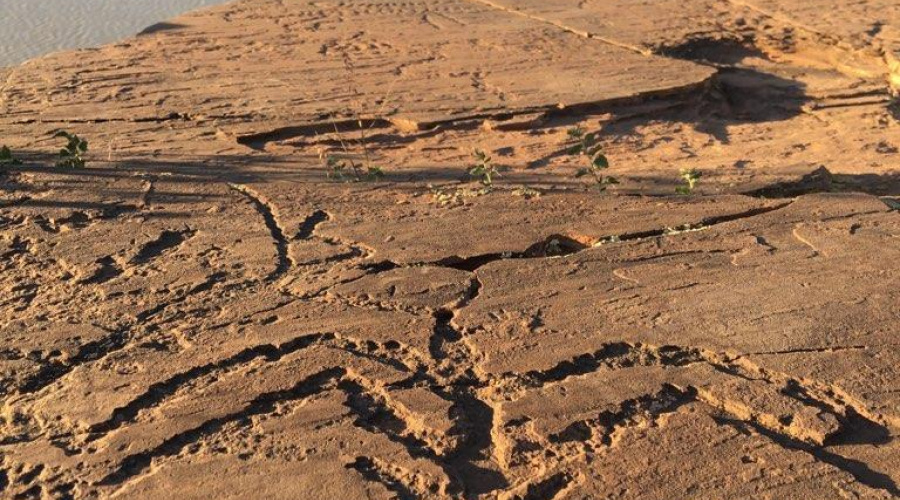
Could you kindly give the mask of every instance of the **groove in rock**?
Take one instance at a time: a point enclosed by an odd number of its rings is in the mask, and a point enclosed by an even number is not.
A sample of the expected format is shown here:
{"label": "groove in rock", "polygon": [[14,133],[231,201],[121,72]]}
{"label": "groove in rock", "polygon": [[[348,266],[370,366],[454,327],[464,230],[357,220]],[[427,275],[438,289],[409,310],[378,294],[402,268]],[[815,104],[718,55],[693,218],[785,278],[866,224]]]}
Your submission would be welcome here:
{"label": "groove in rock", "polygon": [[158,238],[143,245],[137,253],[129,262],[136,265],[145,263],[163,254],[176,248],[196,234],[195,230],[187,228],[180,231],[164,230]]}
{"label": "groove in rock", "polygon": [[338,388],[347,394],[347,403],[349,407],[357,416],[354,425],[376,434],[382,434],[392,441],[404,446],[412,457],[440,461],[440,456],[431,444],[421,435],[411,430],[404,419],[384,400],[368,390],[357,381],[344,379],[338,384]]}
{"label": "groove in rock", "polygon": [[837,346],[821,347],[799,348],[775,351],[764,351],[748,353],[744,354],[744,356],[759,356],[778,355],[801,354],[812,354],[821,353],[823,354],[847,351],[856,351],[868,349],[868,346],[862,345],[851,345],[847,346]]}
{"label": "groove in rock", "polygon": [[[419,137],[434,135],[437,131],[478,129],[485,121],[504,122],[523,116],[541,115],[546,118],[557,117],[582,116],[592,114],[603,114],[616,107],[638,104],[662,98],[685,99],[702,91],[711,84],[714,74],[710,74],[707,78],[680,86],[673,86],[658,90],[650,90],[638,95],[610,98],[597,101],[575,102],[568,104],[562,109],[556,104],[527,106],[511,109],[507,106],[485,109],[445,119],[426,122],[414,122],[406,119],[395,121],[379,118],[361,120],[365,130],[380,129],[398,129],[401,133],[384,134],[382,142],[410,142],[409,131],[416,132]],[[336,128],[342,133],[350,133],[359,130],[359,119],[335,121],[327,115],[317,116],[318,121],[238,136],[237,143],[258,151],[265,151],[267,143],[333,134]],[[585,37],[614,45],[619,44],[593,35]],[[644,55],[652,55],[647,51],[625,46]],[[517,125],[509,125],[508,130],[517,129]],[[505,129],[501,122],[497,129]]]}
{"label": "groove in rock", "polygon": [[694,349],[685,349],[675,346],[663,346],[657,348],[640,344],[632,344],[624,342],[616,342],[604,345],[595,352],[581,355],[561,362],[549,369],[541,371],[536,370],[527,372],[520,377],[530,386],[539,386],[554,382],[559,382],[571,377],[593,373],[603,368],[619,369],[637,366],[683,366],[704,361],[703,353]]}
{"label": "groove in rock", "polygon": [[765,437],[783,448],[805,452],[820,462],[830,465],[849,474],[858,482],[869,487],[887,492],[894,497],[900,497],[900,489],[889,475],[874,470],[866,463],[839,455],[828,450],[775,432],[755,422],[743,421],[725,417],[715,417],[716,422],[722,425],[727,425],[745,434],[755,433]]}
{"label": "groove in rock", "polygon": [[422,498],[422,494],[403,482],[400,478],[394,475],[383,466],[369,457],[360,456],[353,462],[347,465],[347,468],[356,470],[367,480],[379,483],[385,486],[389,491],[393,492],[398,500],[414,500]]}
{"label": "groove in rock", "polygon": [[624,429],[645,424],[649,421],[654,421],[662,415],[675,412],[682,406],[696,400],[696,391],[690,388],[683,390],[669,384],[664,384],[662,389],[656,394],[649,394],[623,401],[619,405],[619,409],[615,411],[603,411],[594,418],[584,421],[575,422],[557,434],[549,436],[550,441],[556,443],[592,439],[602,446],[612,446],[614,441],[614,434]]}
{"label": "groove in rock", "polygon": [[330,219],[330,215],[326,212],[322,210],[316,210],[306,218],[301,224],[297,234],[294,238],[296,240],[309,240],[313,235],[315,230],[319,224]]}
{"label": "groove in rock", "polygon": [[140,412],[157,406],[163,401],[174,394],[193,380],[211,373],[228,370],[233,367],[245,364],[257,358],[264,358],[268,361],[276,361],[287,355],[308,347],[320,341],[333,338],[333,336],[320,334],[313,334],[298,337],[277,346],[272,344],[257,345],[243,350],[232,356],[209,364],[198,366],[177,374],[164,381],[153,384],[141,395],[133,399],[126,405],[115,409],[108,420],[94,425],[90,430],[92,434],[90,441],[98,439],[103,435],[128,423],[134,421]]}
{"label": "groove in rock", "polygon": [[559,472],[551,476],[536,483],[529,484],[524,495],[513,497],[518,500],[551,500],[556,498],[558,494],[565,490],[575,478],[572,474],[565,472]]}
{"label": "groove in rock", "polygon": [[489,460],[489,451],[493,443],[491,434],[493,418],[493,408],[478,398],[470,387],[432,387],[436,394],[453,403],[451,414],[456,415],[454,428],[448,434],[463,438],[447,452],[442,444],[432,442],[428,437],[412,430],[399,412],[391,407],[389,403],[354,380],[344,380],[337,386],[348,395],[348,405],[358,416],[355,425],[371,432],[384,435],[392,441],[404,446],[412,457],[431,460],[442,468],[450,480],[446,490],[449,495],[467,498],[502,489],[508,485],[506,478],[500,472],[484,467],[478,464]]}
{"label": "groove in rock", "polygon": [[131,339],[131,330],[124,329],[112,333],[105,337],[95,341],[81,345],[77,353],[64,364],[56,361],[51,362],[44,366],[36,373],[28,377],[18,390],[25,394],[37,392],[63,377],[78,366],[95,361],[109,354],[125,347]]}
{"label": "groove in rock", "polygon": [[170,306],[185,301],[194,294],[209,290],[225,276],[220,273],[215,273],[206,280],[177,298],[168,302],[163,302],[151,308],[137,314],[133,323],[123,327],[103,338],[80,346],[77,353],[63,363],[54,361],[44,366],[36,373],[28,377],[18,390],[26,394],[40,391],[63,377],[79,366],[99,360],[126,347],[134,338],[139,327],[146,327],[149,320]]}
{"label": "groove in rock", "polygon": [[649,51],[636,46],[620,42],[588,32],[583,31],[549,19],[514,8],[508,7],[490,0],[469,0],[503,12],[519,16],[548,25],[573,34],[580,37],[596,40],[609,45],[621,48],[646,56],[651,55]]}
{"label": "groove in rock", "polygon": [[640,240],[664,236],[672,232],[685,231],[698,228],[708,228],[720,224],[753,217],[762,215],[783,209],[792,204],[792,200],[769,207],[760,207],[737,213],[704,218],[696,223],[688,223],[677,226],[674,228],[658,229],[640,232],[629,233],[601,238],[600,241],[631,241]]}
{"label": "groove in rock", "polygon": [[261,215],[267,228],[268,228],[271,236],[275,243],[277,254],[277,264],[275,269],[266,278],[266,282],[272,282],[284,274],[295,264],[290,254],[290,244],[283,229],[276,218],[275,209],[257,192],[246,186],[232,183],[229,186],[246,197]]}
{"label": "groove in rock", "polygon": [[[534,244],[524,251],[512,251],[481,254],[467,257],[452,256],[429,262],[422,262],[402,265],[391,261],[383,261],[365,266],[366,270],[377,273],[404,267],[427,266],[437,266],[470,272],[474,272],[491,263],[502,260],[534,259],[566,256],[576,254],[601,244],[650,239],[701,228],[709,228],[720,224],[767,214],[788,207],[795,200],[790,200],[773,206],[756,208],[737,213],[708,217],[696,223],[687,223],[671,228],[664,228],[609,236],[598,238],[593,245],[587,245],[562,235],[554,235]],[[713,253],[716,251],[691,251],[686,253]],[[659,258],[659,256],[650,256],[649,258]]]}
{"label": "groove in rock", "polygon": [[275,410],[279,402],[294,401],[306,398],[326,390],[347,372],[341,368],[329,368],[302,380],[289,389],[260,394],[241,411],[207,421],[192,429],[173,436],[153,449],[130,456],[123,460],[119,467],[97,483],[101,485],[113,485],[120,484],[146,470],[156,458],[176,455],[187,446],[206,436],[220,431],[226,424],[237,421],[247,421],[253,416],[270,413]]}
{"label": "groove in rock", "polygon": [[429,351],[433,359],[438,360],[445,359],[448,355],[446,345],[460,341],[463,336],[450,324],[454,316],[454,312],[444,309],[440,309],[434,313],[435,325],[429,343]]}
{"label": "groove in rock", "polygon": [[112,256],[106,256],[97,260],[98,267],[92,275],[80,281],[81,284],[101,284],[111,280],[119,276],[123,273],[123,269],[121,267]]}
{"label": "groove in rock", "polygon": [[782,391],[785,395],[794,399],[807,406],[817,408],[823,412],[834,415],[841,425],[839,432],[827,437],[823,445],[828,446],[839,444],[858,444],[881,445],[889,443],[892,438],[890,430],[885,426],[861,414],[853,406],[848,406],[836,408],[834,402],[821,400],[811,393],[810,389],[804,386],[798,381],[792,379],[787,382],[786,386]]}
{"label": "groove in rock", "polygon": [[451,411],[457,416],[454,432],[464,436],[458,446],[444,457],[445,470],[452,471],[448,475],[455,479],[451,484],[465,498],[475,497],[500,490],[509,486],[508,480],[502,472],[481,464],[488,462],[491,457],[491,451],[494,445],[492,433],[495,410],[493,406],[479,398],[472,387],[450,385],[438,390],[438,394],[454,403]]}

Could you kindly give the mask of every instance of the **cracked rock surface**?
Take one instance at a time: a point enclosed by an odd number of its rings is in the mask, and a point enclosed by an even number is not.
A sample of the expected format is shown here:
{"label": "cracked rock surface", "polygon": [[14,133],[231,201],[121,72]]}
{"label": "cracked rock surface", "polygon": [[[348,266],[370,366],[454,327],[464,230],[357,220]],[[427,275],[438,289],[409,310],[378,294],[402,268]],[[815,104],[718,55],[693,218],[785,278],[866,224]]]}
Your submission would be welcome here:
{"label": "cracked rock surface", "polygon": [[[450,498],[455,499],[900,498],[900,212],[900,109],[900,9],[890,0],[701,0],[652,2],[550,0],[318,1],[240,0],[173,19],[113,45],[48,56],[0,71],[0,138],[23,163],[0,166],[0,495],[4,498]],[[595,131],[620,183],[603,193],[575,174],[585,159],[568,154],[567,129]],[[329,182],[320,155],[376,163],[387,175],[379,182]],[[59,127],[90,141],[87,169],[54,168]],[[488,194],[466,176],[474,147],[491,152],[501,172]],[[692,196],[674,196],[680,168],[698,168],[704,175]]]}

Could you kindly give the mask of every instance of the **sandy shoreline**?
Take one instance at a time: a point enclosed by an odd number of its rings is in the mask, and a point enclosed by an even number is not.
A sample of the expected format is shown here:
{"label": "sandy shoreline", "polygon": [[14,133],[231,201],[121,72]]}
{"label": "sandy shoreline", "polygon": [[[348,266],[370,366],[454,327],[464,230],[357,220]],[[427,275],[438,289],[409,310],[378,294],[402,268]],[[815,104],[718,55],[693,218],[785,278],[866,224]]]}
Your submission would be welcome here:
{"label": "sandy shoreline", "polygon": [[[623,2],[434,0],[427,2],[241,0],[171,19],[173,26],[94,50],[48,55],[0,74],[0,140],[21,163],[0,165],[0,496],[84,498],[464,498],[468,499],[895,498],[900,494],[900,354],[896,326],[900,321],[900,114],[892,90],[900,8],[891,1],[776,0]],[[89,139],[86,169],[56,167],[59,127]],[[572,150],[604,153],[610,167],[577,177],[596,160]],[[489,187],[469,174],[479,160],[481,170],[498,170]],[[685,172],[701,175],[685,195]]]}

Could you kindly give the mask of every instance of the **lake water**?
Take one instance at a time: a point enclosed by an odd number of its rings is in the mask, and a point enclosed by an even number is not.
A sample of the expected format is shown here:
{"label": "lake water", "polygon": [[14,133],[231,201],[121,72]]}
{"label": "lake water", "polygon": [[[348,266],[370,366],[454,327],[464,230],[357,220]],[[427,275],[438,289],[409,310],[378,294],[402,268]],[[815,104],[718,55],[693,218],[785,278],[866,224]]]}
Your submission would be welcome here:
{"label": "lake water", "polygon": [[59,50],[95,46],[119,40],[139,32],[151,25],[191,10],[210,5],[225,3],[225,0],[0,0],[0,66],[10,66],[40,55]]}

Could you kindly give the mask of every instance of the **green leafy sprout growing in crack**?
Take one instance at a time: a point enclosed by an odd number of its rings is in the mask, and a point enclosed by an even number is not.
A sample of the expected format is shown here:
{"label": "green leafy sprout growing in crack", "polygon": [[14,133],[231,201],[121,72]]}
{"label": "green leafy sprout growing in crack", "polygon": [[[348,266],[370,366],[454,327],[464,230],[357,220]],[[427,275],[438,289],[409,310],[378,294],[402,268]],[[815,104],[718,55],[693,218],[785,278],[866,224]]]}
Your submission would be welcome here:
{"label": "green leafy sprout growing in crack", "polygon": [[88,151],[88,142],[77,135],[63,130],[59,130],[52,136],[55,138],[64,138],[68,141],[65,147],[59,151],[59,158],[56,165],[62,168],[85,168],[86,162],[83,155]]}
{"label": "green leafy sprout growing in crack", "polygon": [[676,187],[676,193],[684,195],[691,195],[702,176],[701,172],[695,169],[681,169],[679,176],[684,183],[684,184]]}
{"label": "green leafy sprout growing in crack", "polygon": [[326,170],[326,177],[330,180],[338,182],[347,182],[351,179],[347,161],[340,159],[336,156],[331,154],[326,154],[323,150],[319,152],[319,158]]}
{"label": "green leafy sprout growing in crack", "polygon": [[369,182],[379,180],[384,177],[384,172],[380,167],[371,165],[362,165],[351,158],[346,158],[320,151],[319,156],[326,170],[326,177],[330,180],[337,182]]}
{"label": "green leafy sprout growing in crack", "polygon": [[476,189],[462,187],[456,188],[437,187],[429,184],[428,187],[435,202],[441,206],[465,204],[467,199],[471,198],[475,198],[492,192],[494,177],[499,176],[498,170],[493,163],[490,155],[481,149],[475,149],[472,155],[476,162],[468,168],[468,174],[479,181],[482,186]]}
{"label": "green leafy sprout growing in crack", "polygon": [[[357,138],[346,137],[344,135],[336,122],[332,119],[331,123],[334,130],[334,135],[340,147],[341,153],[335,154],[319,149],[319,156],[326,171],[327,179],[337,182],[373,182],[383,179],[385,175],[383,168],[373,162],[373,152],[369,141],[368,130],[374,127],[379,123],[379,119],[371,118],[364,119],[362,115],[364,95],[360,92],[356,85],[355,68],[349,54],[345,52],[341,57],[347,73],[347,90],[353,97],[353,104],[348,110],[347,116],[351,117],[356,126]],[[393,83],[382,100],[382,106],[373,116],[381,116],[387,105]]]}
{"label": "green leafy sprout growing in crack", "polygon": [[320,158],[326,170],[327,179],[337,182],[370,182],[380,180],[385,176],[382,168],[373,164],[371,160],[371,154],[368,144],[365,125],[362,119],[357,115],[356,120],[359,130],[360,137],[358,143],[363,153],[363,159],[359,161],[355,160],[350,147],[341,132],[336,123],[332,123],[336,137],[344,155],[337,155],[328,153],[323,150],[318,151]]}
{"label": "green leafy sprout growing in crack", "polygon": [[499,172],[493,162],[491,156],[481,149],[475,149],[473,153],[475,164],[471,166],[468,172],[471,177],[478,179],[481,184],[488,190],[493,189],[493,181],[494,177],[499,176]]}
{"label": "green leafy sprout growing in crack", "polygon": [[10,148],[4,145],[5,146],[0,147],[0,166],[18,165],[22,162],[14,157]]}
{"label": "green leafy sprout growing in crack", "polygon": [[577,155],[585,158],[586,166],[579,169],[576,173],[576,177],[582,177],[588,175],[592,176],[599,190],[602,192],[610,185],[618,184],[618,180],[614,177],[610,176],[604,176],[602,172],[610,167],[608,159],[602,150],[602,146],[597,142],[596,133],[587,133],[582,127],[574,127],[567,131],[569,141],[574,143],[568,150],[569,154],[573,155]]}

